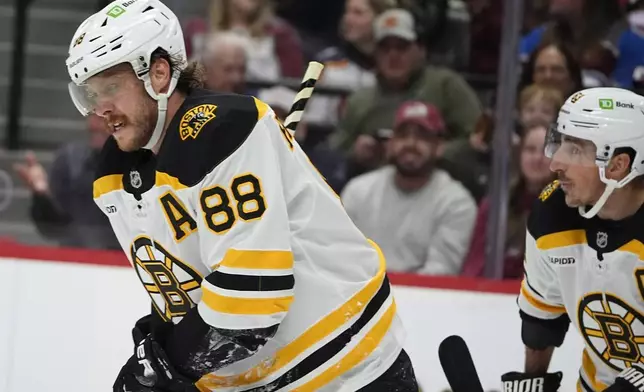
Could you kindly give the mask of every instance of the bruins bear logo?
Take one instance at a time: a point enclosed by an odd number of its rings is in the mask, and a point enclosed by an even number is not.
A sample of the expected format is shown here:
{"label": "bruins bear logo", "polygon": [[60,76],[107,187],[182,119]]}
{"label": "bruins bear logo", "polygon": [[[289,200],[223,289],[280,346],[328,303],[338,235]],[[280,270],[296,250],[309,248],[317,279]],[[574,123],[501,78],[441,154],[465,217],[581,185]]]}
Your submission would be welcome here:
{"label": "bruins bear logo", "polygon": [[183,116],[180,123],[180,138],[184,141],[191,137],[191,138],[195,139],[206,124],[216,117],[215,115],[216,105],[208,104],[203,104],[189,110]]}
{"label": "bruins bear logo", "polygon": [[544,188],[539,196],[539,198],[542,202],[548,199],[554,192],[559,186],[560,184],[559,180],[555,180]]}

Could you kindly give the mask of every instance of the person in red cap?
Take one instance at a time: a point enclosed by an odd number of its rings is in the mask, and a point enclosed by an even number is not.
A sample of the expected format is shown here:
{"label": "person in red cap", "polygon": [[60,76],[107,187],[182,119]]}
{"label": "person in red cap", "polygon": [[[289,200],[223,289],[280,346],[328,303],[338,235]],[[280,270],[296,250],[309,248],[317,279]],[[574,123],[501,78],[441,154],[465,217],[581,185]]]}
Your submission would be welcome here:
{"label": "person in red cap", "polygon": [[391,164],[355,178],[349,182],[342,193],[342,198],[345,209],[356,225],[366,236],[379,243],[388,261],[388,271],[412,272],[430,275],[458,275],[468,248],[475,221],[477,208],[473,198],[460,182],[454,179],[436,165],[442,151],[447,131],[442,115],[435,106],[419,101],[407,101],[398,108],[395,116],[393,134],[388,147]]}

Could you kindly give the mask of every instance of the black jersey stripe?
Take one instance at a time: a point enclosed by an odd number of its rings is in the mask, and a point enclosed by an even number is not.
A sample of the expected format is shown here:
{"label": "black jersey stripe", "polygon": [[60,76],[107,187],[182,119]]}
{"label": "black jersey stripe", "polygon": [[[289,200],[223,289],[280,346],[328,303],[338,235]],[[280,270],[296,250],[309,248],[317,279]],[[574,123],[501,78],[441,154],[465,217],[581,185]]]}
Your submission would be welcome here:
{"label": "black jersey stripe", "polygon": [[294,287],[294,276],[291,274],[287,275],[273,276],[261,275],[263,276],[230,274],[219,271],[215,271],[206,277],[206,280],[213,285],[221,289],[243,291],[270,291],[289,290]]}
{"label": "black jersey stripe", "polygon": [[269,390],[278,390],[302,378],[324,364],[346,347],[354,336],[358,334],[380,310],[390,294],[390,285],[386,275],[379,290],[370,301],[359,318],[348,328],[335,338],[311,354],[278,378],[270,383],[254,388],[243,391],[245,392],[259,392]]}

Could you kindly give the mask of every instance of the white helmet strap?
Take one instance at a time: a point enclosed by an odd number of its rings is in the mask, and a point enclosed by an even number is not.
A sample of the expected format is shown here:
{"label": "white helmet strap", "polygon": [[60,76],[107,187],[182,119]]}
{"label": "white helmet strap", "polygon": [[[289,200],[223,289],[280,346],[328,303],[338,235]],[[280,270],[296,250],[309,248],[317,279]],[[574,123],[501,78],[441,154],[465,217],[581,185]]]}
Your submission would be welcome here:
{"label": "white helmet strap", "polygon": [[158,115],[155,128],[147,144],[142,148],[147,149],[152,149],[159,141],[163,132],[166,119],[168,99],[174,91],[178,83],[180,72],[176,71],[173,71],[168,89],[168,91],[164,93],[156,93],[152,87],[149,72],[140,78],[144,81],[145,89],[149,95],[158,102]]}
{"label": "white helmet strap", "polygon": [[615,189],[623,187],[640,174],[634,169],[631,170],[629,174],[620,181],[605,178],[605,167],[600,167],[599,170],[600,178],[606,185],[605,189],[600,198],[591,209],[586,213],[586,206],[580,206],[578,209],[580,215],[585,218],[589,219],[595,216],[604,205]]}

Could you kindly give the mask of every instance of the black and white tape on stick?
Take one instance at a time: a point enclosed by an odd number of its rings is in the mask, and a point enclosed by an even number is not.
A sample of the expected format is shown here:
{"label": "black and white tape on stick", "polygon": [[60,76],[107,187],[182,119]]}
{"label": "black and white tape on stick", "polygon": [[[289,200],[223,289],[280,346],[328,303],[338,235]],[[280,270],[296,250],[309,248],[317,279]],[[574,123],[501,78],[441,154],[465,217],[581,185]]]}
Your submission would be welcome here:
{"label": "black and white tape on stick", "polygon": [[314,87],[321,75],[324,65],[318,62],[310,62],[304,76],[299,90],[295,98],[284,124],[285,128],[289,129],[291,133],[294,133],[298,125],[301,120],[306,106],[313,93]]}

